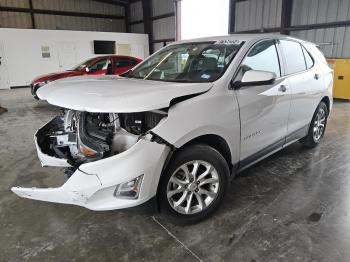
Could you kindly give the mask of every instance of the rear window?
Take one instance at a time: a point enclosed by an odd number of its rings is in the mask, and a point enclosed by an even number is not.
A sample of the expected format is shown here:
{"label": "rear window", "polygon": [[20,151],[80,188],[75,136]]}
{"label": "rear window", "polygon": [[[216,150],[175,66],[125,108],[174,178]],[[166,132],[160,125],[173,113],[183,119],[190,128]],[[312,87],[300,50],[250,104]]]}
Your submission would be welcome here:
{"label": "rear window", "polygon": [[300,72],[306,70],[306,65],[303,52],[302,50],[302,46],[298,43],[293,41],[285,40],[280,40],[284,55],[286,60],[287,74],[292,74]]}

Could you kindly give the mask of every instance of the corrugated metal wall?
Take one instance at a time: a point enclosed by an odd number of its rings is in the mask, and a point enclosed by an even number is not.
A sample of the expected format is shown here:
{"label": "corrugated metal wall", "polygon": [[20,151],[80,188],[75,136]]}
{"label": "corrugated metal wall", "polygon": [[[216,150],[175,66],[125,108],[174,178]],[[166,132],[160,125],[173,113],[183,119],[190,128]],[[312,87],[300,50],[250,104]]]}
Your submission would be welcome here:
{"label": "corrugated metal wall", "polygon": [[[302,25],[350,20],[350,0],[311,0],[307,1],[299,0],[294,0],[292,16],[292,25]],[[350,58],[350,27],[338,27],[336,28],[316,29],[291,32],[291,35],[303,39],[320,44],[321,48],[327,57],[340,58]]]}
{"label": "corrugated metal wall", "polygon": [[[125,20],[121,19],[113,19],[99,18],[81,17],[65,16],[53,15],[35,14],[34,16],[37,28],[42,29],[80,30],[85,31],[126,32]],[[124,15],[124,7],[87,0],[32,0],[34,9],[54,10],[63,11],[77,12],[92,13],[108,15]],[[0,27],[17,28],[32,28],[30,14],[26,13],[4,12],[0,12]],[[0,0],[0,6],[29,8],[29,0]]]}
{"label": "corrugated metal wall", "polygon": [[131,3],[130,6],[130,16],[129,18],[131,22],[138,21],[143,19],[143,15],[142,2],[140,1],[136,1],[138,2]]}
{"label": "corrugated metal wall", "polygon": [[[293,5],[291,17],[291,26],[296,27],[302,25],[318,24],[350,20],[350,0],[293,0]],[[281,20],[282,0],[249,0],[236,3],[236,9],[235,32],[266,28],[279,28],[281,25]],[[350,27],[339,27],[335,28],[316,29],[297,31],[291,31],[290,35],[316,43],[320,44],[321,48],[327,57],[344,58],[350,58]]]}
{"label": "corrugated metal wall", "polygon": [[41,29],[50,29],[67,30],[90,31],[113,32],[125,32],[125,20],[108,19],[100,18],[79,17],[65,16],[61,16],[41,14],[37,14],[35,17],[36,21],[36,28]]}
{"label": "corrugated metal wall", "polygon": [[27,29],[32,28],[32,26],[30,14],[25,13],[13,12],[0,12],[0,27],[7,28],[23,28]]}
{"label": "corrugated metal wall", "polygon": [[[153,21],[153,36],[154,40],[168,39],[175,38],[175,16],[171,16],[173,17],[170,17],[159,19]],[[174,0],[152,0],[152,16],[157,16],[169,13],[174,12],[175,10]],[[160,48],[164,46],[164,43],[154,43],[153,46],[154,51],[156,51],[160,49]],[[165,42],[165,45],[169,43],[170,42]]]}
{"label": "corrugated metal wall", "polygon": [[327,57],[338,58],[350,58],[350,27],[340,27],[336,28],[318,29],[311,30],[307,30],[291,32],[291,35],[299,38],[313,42],[319,44],[321,48]]}
{"label": "corrugated metal wall", "polygon": [[144,33],[144,23],[136,23],[138,24],[134,24],[130,26],[130,32],[135,33]]}
{"label": "corrugated metal wall", "polygon": [[236,12],[235,31],[242,31],[258,29],[265,28],[270,28],[279,27],[281,22],[282,0],[247,0],[249,1],[236,2]]}
{"label": "corrugated metal wall", "polygon": [[301,0],[294,0],[293,4],[292,19],[292,25],[300,25],[322,23],[340,21],[349,20],[349,10],[350,0],[307,0],[309,1]]}
{"label": "corrugated metal wall", "polygon": [[167,39],[176,37],[175,36],[175,16],[171,17],[160,19],[153,21],[153,32],[154,40]]}
{"label": "corrugated metal wall", "polygon": [[[152,21],[153,31],[153,40],[157,41],[165,39],[175,39],[175,17],[173,16],[154,20]],[[152,0],[152,17],[158,16],[171,13],[175,11],[174,0]],[[138,1],[130,4],[130,13],[129,18],[131,22],[140,21],[143,19],[143,15],[142,2]],[[144,33],[144,23],[138,23],[130,25],[130,31],[133,33]],[[156,51],[162,47],[163,47],[164,43],[163,42],[159,43],[154,43],[153,46],[154,51]],[[167,40],[166,44],[170,42]]]}

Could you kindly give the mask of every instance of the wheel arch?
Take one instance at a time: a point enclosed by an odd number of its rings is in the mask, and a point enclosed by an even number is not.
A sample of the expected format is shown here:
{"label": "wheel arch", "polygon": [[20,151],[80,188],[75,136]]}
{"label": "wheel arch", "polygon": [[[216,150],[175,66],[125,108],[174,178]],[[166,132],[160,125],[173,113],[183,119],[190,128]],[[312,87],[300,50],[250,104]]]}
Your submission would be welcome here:
{"label": "wheel arch", "polygon": [[328,113],[330,113],[330,106],[331,106],[330,102],[330,98],[328,96],[324,96],[321,100],[321,102],[324,102],[325,103],[327,107]]}
{"label": "wheel arch", "polygon": [[189,146],[196,144],[204,144],[212,147],[218,151],[225,159],[228,165],[230,171],[232,171],[233,166],[232,163],[232,153],[228,143],[223,137],[216,134],[204,134],[206,135],[201,135],[193,138],[186,142],[182,145],[180,147],[176,148],[170,153],[169,154],[168,158],[162,170],[166,169],[166,168],[168,164],[177,154],[181,152],[181,150]]}

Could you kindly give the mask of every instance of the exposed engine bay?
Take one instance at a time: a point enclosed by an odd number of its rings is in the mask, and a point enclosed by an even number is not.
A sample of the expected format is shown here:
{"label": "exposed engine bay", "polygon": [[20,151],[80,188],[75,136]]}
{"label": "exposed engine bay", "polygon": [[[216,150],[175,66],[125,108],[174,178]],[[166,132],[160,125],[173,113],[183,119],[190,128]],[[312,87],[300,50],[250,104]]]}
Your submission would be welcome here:
{"label": "exposed engine bay", "polygon": [[95,161],[104,158],[124,152],[131,147],[143,136],[150,130],[156,126],[167,114],[167,110],[159,110],[135,113],[94,113],[69,110],[64,110],[62,115],[55,118],[44,127],[37,132],[37,140],[43,153],[56,157],[66,159],[69,164],[76,168],[83,163]]}

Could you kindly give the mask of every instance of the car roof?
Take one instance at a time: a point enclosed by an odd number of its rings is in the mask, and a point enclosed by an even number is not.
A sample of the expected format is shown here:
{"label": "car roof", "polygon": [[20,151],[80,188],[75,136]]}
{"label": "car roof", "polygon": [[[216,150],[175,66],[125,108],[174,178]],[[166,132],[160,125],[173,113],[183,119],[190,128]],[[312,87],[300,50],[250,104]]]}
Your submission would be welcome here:
{"label": "car roof", "polygon": [[295,40],[299,42],[308,42],[303,40],[286,35],[280,34],[261,33],[249,34],[240,34],[236,33],[238,34],[231,34],[222,36],[206,37],[192,39],[177,41],[178,42],[173,42],[174,44],[179,43],[203,42],[218,41],[246,41],[244,42],[251,41],[257,41],[268,38],[279,39],[291,39]]}
{"label": "car roof", "polygon": [[94,59],[109,58],[109,57],[120,58],[133,58],[139,60],[141,59],[133,56],[123,55],[101,55],[103,56],[98,56],[91,58]]}

